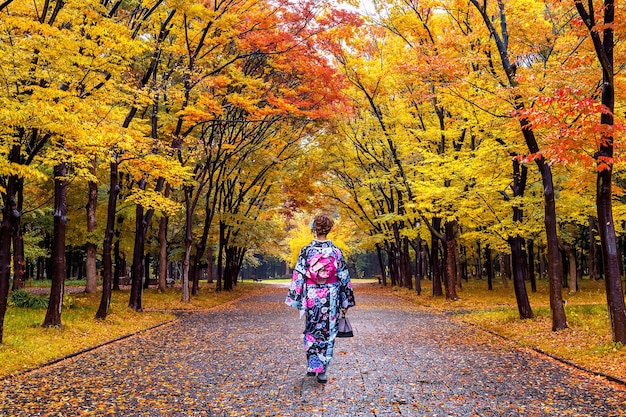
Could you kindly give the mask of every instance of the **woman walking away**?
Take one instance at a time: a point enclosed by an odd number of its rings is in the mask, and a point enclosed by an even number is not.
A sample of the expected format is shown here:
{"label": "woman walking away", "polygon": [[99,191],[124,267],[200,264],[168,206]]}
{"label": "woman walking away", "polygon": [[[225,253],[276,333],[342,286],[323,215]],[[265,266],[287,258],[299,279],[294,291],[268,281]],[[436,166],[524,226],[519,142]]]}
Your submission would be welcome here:
{"label": "woman walking away", "polygon": [[311,229],[314,234],[314,240],[309,244],[301,249],[285,304],[299,309],[301,318],[305,314],[304,344],[307,358],[307,376],[317,375],[318,382],[327,383],[327,367],[332,357],[334,344],[337,333],[337,321],[340,311],[344,313],[350,307],[355,305],[354,295],[347,266],[343,255],[340,249],[327,239],[327,235],[333,227],[333,222],[331,218],[325,215],[317,215],[311,223]]}

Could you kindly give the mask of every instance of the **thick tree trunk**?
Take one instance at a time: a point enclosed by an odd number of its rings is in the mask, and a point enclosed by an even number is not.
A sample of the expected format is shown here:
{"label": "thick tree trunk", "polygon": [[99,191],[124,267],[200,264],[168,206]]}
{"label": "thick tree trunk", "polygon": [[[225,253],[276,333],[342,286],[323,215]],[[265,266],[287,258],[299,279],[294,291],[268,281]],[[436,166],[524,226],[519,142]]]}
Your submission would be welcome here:
{"label": "thick tree trunk", "polygon": [[[97,230],[97,222],[96,211],[98,199],[98,188],[97,183],[93,181],[89,181],[88,187],[88,201],[86,206],[87,224],[87,229],[88,235],[86,245],[86,283],[85,292],[90,293],[95,293],[97,290],[97,282],[98,278],[96,262],[97,254],[97,247],[93,239],[92,234]],[[96,174],[96,162],[95,158],[92,162],[91,172],[92,176]]]}
{"label": "thick tree trunk", "polygon": [[112,256],[113,240],[115,233],[116,210],[117,204],[117,197],[119,193],[119,182],[118,165],[116,161],[110,163],[110,187],[108,199],[106,225],[103,243],[103,254],[102,256],[103,270],[102,276],[103,280],[103,287],[101,299],[99,307],[95,317],[97,319],[103,319],[107,316],[110,304],[112,292],[113,274]]}
{"label": "thick tree trunk", "polygon": [[66,274],[66,240],[67,208],[66,202],[67,184],[66,176],[67,174],[67,166],[63,163],[54,167],[55,200],[54,204],[53,229],[53,240],[52,249],[53,269],[52,280],[49,303],[43,326],[48,327],[59,327],[62,325],[61,320],[62,307]]}
{"label": "thick tree trunk", "polygon": [[598,173],[597,196],[597,203],[599,232],[602,243],[602,250],[608,310],[611,324],[613,341],[626,344],[626,310],[624,300],[624,295],[619,268],[615,229],[613,221],[612,204],[612,185],[611,172],[608,168]]}
{"label": "thick tree trunk", "polygon": [[595,22],[594,5],[591,0],[587,4],[590,9],[586,10],[583,1],[576,1],[575,5],[592,38],[598,59],[602,67],[602,104],[609,110],[601,113],[600,122],[604,128],[598,151],[595,156],[598,166],[596,193],[596,203],[598,215],[599,233],[602,245],[603,265],[609,314],[612,330],[613,341],[626,344],[626,311],[620,273],[615,228],[612,209],[612,181],[614,138],[612,134],[614,122],[615,101],[614,66],[614,27],[615,15],[614,0],[604,0],[603,15],[603,21]]}

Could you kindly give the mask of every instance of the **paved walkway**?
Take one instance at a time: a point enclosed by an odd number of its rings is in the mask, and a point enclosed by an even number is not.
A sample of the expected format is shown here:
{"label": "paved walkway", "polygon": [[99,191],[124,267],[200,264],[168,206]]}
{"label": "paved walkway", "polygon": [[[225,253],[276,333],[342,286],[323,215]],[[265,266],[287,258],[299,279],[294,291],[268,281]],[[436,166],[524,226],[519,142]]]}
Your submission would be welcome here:
{"label": "paved walkway", "polygon": [[566,366],[529,350],[519,349],[488,333],[450,321],[444,316],[431,313],[392,296],[378,294],[357,286],[355,293],[358,306],[348,313],[357,332],[354,339],[338,339],[327,385],[321,385],[305,374],[305,362],[300,333],[303,325],[296,311],[283,305],[286,287],[273,287],[247,298],[198,314],[190,315],[176,322],[20,376],[0,381],[0,416],[205,416],[210,417],[265,416],[332,417],[381,416],[525,416],[626,416],[626,388]]}

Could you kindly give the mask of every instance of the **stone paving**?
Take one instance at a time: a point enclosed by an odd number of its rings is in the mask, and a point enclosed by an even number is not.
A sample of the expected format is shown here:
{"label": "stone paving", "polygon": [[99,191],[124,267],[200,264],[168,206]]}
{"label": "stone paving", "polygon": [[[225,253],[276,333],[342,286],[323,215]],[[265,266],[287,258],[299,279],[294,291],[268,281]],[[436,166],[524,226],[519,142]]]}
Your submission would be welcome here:
{"label": "stone paving", "polygon": [[0,416],[195,416],[218,417],[253,416],[333,417],[442,416],[480,417],[485,416],[592,416],[605,417],[626,416],[626,387],[570,367],[530,350],[522,349],[479,329],[450,321],[447,317],[415,306],[406,301],[355,285],[357,306],[348,313],[356,332],[353,339],[338,339],[328,381],[324,386],[305,374],[305,359],[301,341],[302,322],[297,311],[284,305],[285,287],[270,287],[252,296],[200,313],[188,315],[173,323],[102,347],[46,367],[0,381]]}

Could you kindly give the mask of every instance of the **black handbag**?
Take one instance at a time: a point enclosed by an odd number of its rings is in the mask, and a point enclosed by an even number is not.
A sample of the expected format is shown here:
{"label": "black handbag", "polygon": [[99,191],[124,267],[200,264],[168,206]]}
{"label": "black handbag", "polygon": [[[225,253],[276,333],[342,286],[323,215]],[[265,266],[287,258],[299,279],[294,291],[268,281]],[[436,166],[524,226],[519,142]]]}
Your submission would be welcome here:
{"label": "black handbag", "polygon": [[341,316],[337,319],[337,323],[338,329],[337,337],[342,338],[346,338],[354,336],[352,327],[350,322],[343,312],[342,312]]}

